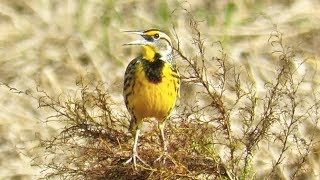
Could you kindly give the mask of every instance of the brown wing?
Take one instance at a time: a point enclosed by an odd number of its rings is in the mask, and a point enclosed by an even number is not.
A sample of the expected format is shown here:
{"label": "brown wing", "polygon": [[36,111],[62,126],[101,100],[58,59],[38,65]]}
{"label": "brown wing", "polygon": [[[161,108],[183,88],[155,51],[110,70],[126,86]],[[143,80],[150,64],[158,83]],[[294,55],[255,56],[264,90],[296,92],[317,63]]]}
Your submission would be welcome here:
{"label": "brown wing", "polygon": [[133,113],[132,107],[129,106],[128,97],[132,94],[132,90],[135,82],[134,75],[136,68],[136,64],[141,58],[142,57],[138,57],[134,59],[128,64],[128,65],[126,69],[124,77],[123,94],[125,104],[131,116],[130,127],[129,129],[132,130],[136,129],[136,119]]}

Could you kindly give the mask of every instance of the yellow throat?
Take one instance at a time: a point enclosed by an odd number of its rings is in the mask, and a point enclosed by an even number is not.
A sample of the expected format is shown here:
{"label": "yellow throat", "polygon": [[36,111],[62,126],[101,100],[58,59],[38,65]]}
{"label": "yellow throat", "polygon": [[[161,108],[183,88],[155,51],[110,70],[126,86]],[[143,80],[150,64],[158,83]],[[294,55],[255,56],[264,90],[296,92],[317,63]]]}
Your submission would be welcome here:
{"label": "yellow throat", "polygon": [[142,48],[142,54],[143,58],[151,62],[155,61],[154,60],[154,59],[156,52],[154,48],[154,47],[147,45],[143,45]]}

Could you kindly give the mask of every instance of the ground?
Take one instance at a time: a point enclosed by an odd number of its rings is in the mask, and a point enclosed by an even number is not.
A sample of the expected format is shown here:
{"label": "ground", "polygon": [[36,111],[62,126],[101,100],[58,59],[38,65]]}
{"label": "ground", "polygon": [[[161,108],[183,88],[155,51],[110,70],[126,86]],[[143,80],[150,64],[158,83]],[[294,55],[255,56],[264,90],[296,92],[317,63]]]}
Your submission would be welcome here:
{"label": "ground", "polygon": [[[208,163],[219,162],[230,174],[225,177],[270,178],[317,178],[320,166],[318,152],[318,121],[319,81],[318,77],[320,26],[320,3],[315,0],[260,1],[256,0],[214,1],[151,1],[75,0],[60,1],[42,0],[0,0],[0,167],[0,179],[33,179],[46,176],[48,166],[43,166],[33,159],[43,156],[44,152],[39,146],[40,139],[49,139],[58,135],[69,122],[53,121],[48,117],[58,115],[51,106],[42,105],[40,96],[61,98],[62,103],[73,102],[84,87],[78,84],[83,78],[106,91],[116,105],[117,119],[120,114],[125,114],[124,122],[128,119],[122,96],[123,75],[127,64],[138,54],[140,49],[121,46],[135,38],[122,31],[155,28],[159,28],[169,33],[176,47],[183,54],[175,53],[178,68],[183,76],[180,99],[168,125],[167,133],[171,142],[171,152],[183,146],[178,144],[183,127],[190,128],[190,139],[194,133],[194,140],[186,139],[194,152],[213,159]],[[202,143],[215,144],[205,148],[196,138],[200,137],[194,128],[210,133]],[[122,142],[132,143],[124,127],[121,132],[124,136]],[[204,172],[198,176],[194,174],[196,167],[188,167],[193,171],[186,173],[192,177],[201,178]],[[204,127],[192,122],[198,121],[214,121],[209,125]],[[175,154],[175,158],[183,165],[186,160]],[[200,112],[195,108],[206,107],[208,101],[210,107]],[[199,67],[204,75],[194,76]],[[226,134],[211,133],[214,128]],[[178,168],[172,168],[174,172],[187,172]],[[205,69],[198,63],[204,60]],[[248,171],[239,170],[240,167],[247,167]],[[203,149],[215,150],[211,154]],[[93,97],[98,97],[99,93],[93,93]],[[218,143],[227,141],[225,146]],[[183,114],[192,111],[191,115]],[[146,129],[145,136],[149,133]],[[232,159],[232,153],[236,158]]]}

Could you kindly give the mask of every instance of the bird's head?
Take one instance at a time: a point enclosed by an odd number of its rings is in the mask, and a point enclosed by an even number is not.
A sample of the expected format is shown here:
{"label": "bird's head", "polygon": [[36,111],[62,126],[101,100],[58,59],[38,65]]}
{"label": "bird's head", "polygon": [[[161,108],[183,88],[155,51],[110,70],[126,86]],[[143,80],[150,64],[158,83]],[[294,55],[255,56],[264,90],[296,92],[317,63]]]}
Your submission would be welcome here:
{"label": "bird's head", "polygon": [[139,45],[143,48],[143,52],[142,54],[144,58],[148,60],[153,61],[155,56],[160,55],[161,59],[170,62],[172,61],[172,50],[173,52],[172,43],[170,38],[168,35],[161,31],[156,29],[147,29],[149,30],[139,31],[124,31],[129,33],[141,35],[142,39],[141,39],[124,44],[125,45]]}

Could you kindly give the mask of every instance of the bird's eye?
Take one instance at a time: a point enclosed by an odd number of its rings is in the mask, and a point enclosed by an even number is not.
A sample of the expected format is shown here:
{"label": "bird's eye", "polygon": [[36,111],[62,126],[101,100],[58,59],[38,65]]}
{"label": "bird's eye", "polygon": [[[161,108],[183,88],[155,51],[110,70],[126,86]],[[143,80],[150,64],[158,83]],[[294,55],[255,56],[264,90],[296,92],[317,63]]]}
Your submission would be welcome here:
{"label": "bird's eye", "polygon": [[154,37],[154,39],[159,39],[160,35],[159,37],[159,34],[155,34]]}

